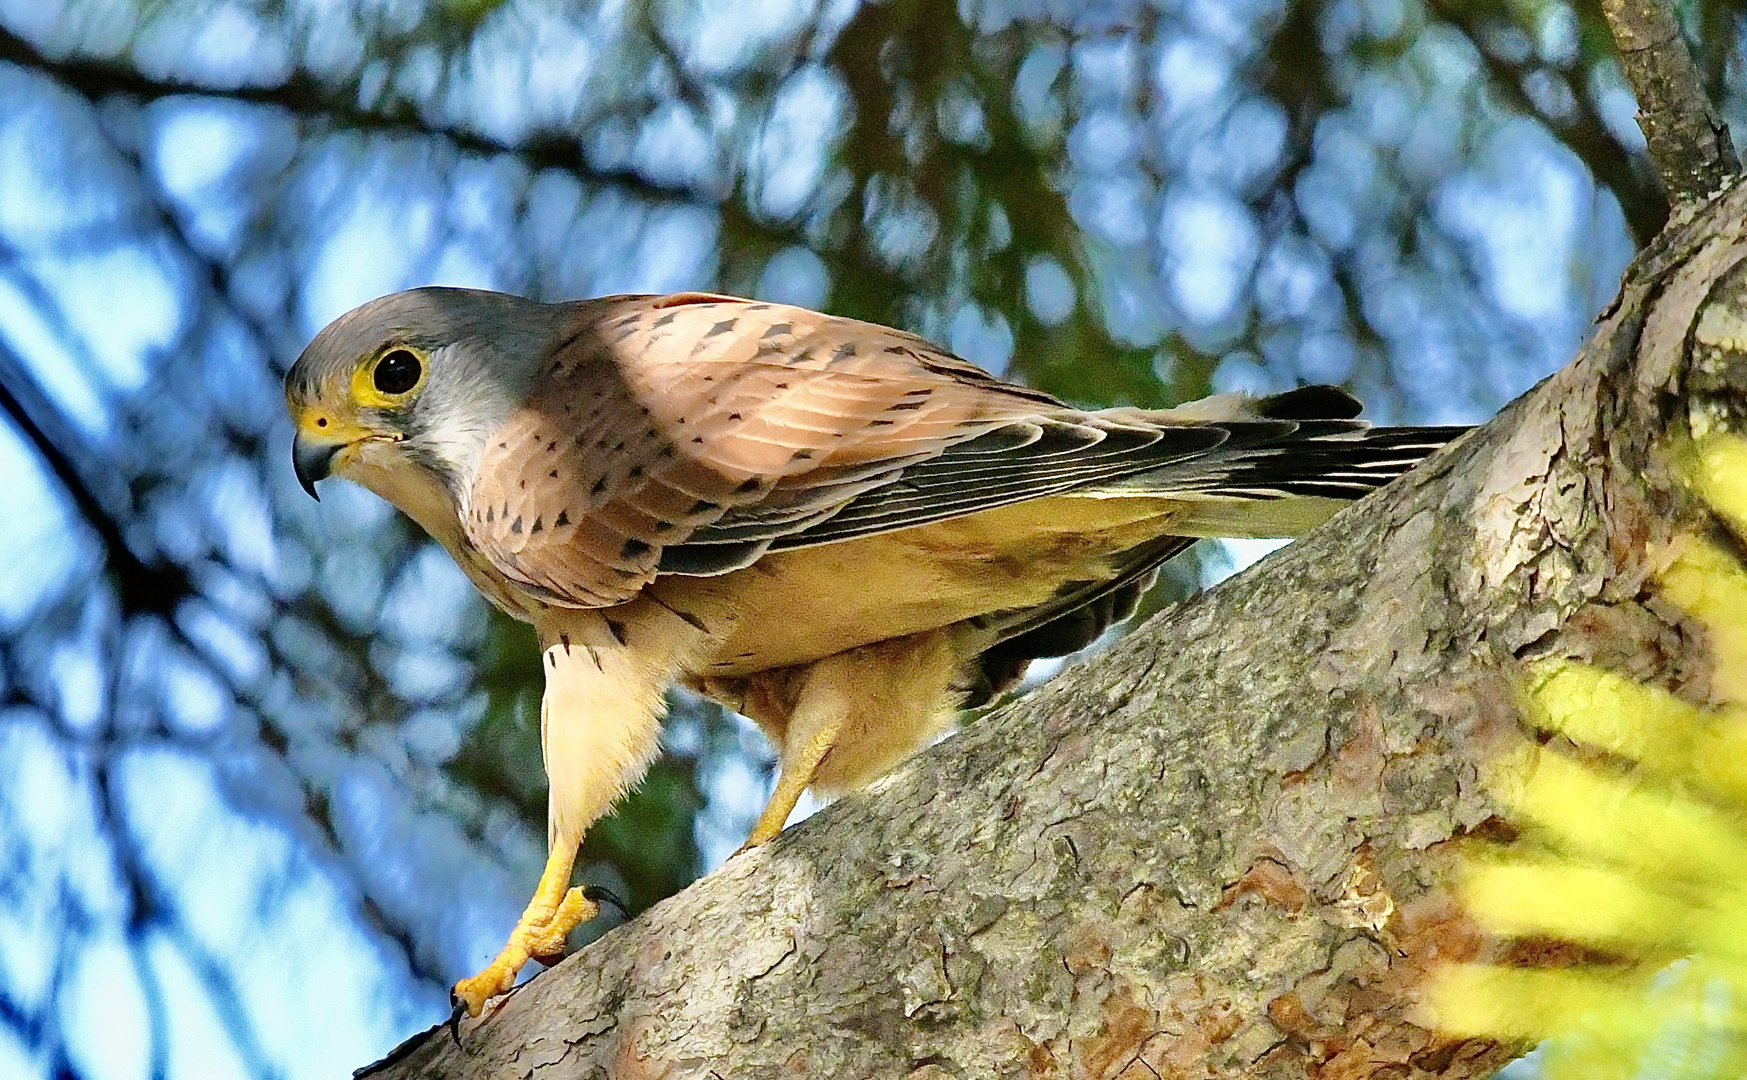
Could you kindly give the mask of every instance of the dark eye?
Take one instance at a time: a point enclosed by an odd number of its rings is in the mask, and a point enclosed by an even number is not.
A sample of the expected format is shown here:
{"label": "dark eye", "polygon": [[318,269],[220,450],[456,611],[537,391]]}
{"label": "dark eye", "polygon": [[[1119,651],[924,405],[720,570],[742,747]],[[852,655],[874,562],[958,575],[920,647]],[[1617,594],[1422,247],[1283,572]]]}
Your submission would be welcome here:
{"label": "dark eye", "polygon": [[421,362],[416,355],[405,349],[395,349],[384,355],[378,362],[373,371],[373,384],[378,391],[388,395],[404,394],[416,386],[422,373]]}

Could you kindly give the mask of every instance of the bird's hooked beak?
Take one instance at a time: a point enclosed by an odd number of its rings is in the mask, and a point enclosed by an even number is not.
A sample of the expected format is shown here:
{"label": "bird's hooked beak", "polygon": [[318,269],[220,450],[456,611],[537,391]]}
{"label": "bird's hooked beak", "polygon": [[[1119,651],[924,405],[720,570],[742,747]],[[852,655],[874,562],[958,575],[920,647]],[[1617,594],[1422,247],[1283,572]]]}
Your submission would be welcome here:
{"label": "bird's hooked beak", "polygon": [[335,458],[347,444],[340,441],[332,441],[315,437],[299,430],[294,437],[292,455],[295,475],[303,489],[313,498],[319,501],[316,482],[330,476]]}
{"label": "bird's hooked beak", "polygon": [[384,425],[337,416],[324,410],[298,414],[292,449],[294,472],[301,486],[313,498],[319,499],[316,488],[317,482],[347,468],[367,443],[398,443],[405,437],[402,433]]}

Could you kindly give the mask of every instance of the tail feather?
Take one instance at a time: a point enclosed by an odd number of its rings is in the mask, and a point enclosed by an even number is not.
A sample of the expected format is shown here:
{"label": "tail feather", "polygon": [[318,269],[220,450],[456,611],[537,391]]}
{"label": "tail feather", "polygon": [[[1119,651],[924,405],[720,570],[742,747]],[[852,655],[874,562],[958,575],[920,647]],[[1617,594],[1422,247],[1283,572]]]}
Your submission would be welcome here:
{"label": "tail feather", "polygon": [[1461,427],[1416,427],[1348,429],[1326,436],[1307,430],[1308,423],[1282,441],[1215,451],[1200,458],[1133,475],[1100,487],[1100,494],[1168,494],[1172,496],[1264,500],[1294,497],[1352,500],[1359,498],[1410,470],[1430,454],[1469,429]]}

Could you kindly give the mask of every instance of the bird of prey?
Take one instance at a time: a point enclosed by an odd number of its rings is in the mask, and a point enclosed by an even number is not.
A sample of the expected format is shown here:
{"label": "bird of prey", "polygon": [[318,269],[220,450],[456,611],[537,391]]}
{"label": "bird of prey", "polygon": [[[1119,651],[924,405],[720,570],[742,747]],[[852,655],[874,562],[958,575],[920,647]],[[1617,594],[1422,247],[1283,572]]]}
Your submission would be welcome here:
{"label": "bird of prey", "polygon": [[1169,410],[1078,410],[1040,391],[1001,381],[916,335],[785,305],[713,295],[625,296],[552,304],[486,291],[426,288],[386,296],[343,315],[317,335],[286,376],[296,475],[309,492],[330,473],[356,481],[400,508],[442,545],[490,602],[535,626],[543,653],[542,749],[549,780],[549,860],[534,895],[498,958],[454,989],[459,1014],[510,988],[525,961],[561,956],[568,933],[598,908],[569,878],[582,836],[641,775],[656,753],[665,688],[679,681],[751,717],[781,750],[779,780],[747,844],[774,838],[806,788],[830,795],[865,783],[941,732],[956,712],[1013,684],[1031,659],[1071,653],[1127,614],[1159,565],[1200,537],[1291,537],[1411,467],[1459,429],[1369,427],[1349,394],[1315,386],[1259,399],[1227,394]]}

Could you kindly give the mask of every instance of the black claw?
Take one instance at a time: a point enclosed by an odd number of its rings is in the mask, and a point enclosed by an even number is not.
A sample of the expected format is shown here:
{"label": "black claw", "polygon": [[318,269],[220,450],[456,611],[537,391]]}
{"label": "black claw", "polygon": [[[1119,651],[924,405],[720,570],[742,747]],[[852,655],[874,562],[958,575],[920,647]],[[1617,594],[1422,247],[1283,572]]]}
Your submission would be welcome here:
{"label": "black claw", "polygon": [[604,902],[610,904],[620,912],[625,918],[631,918],[631,913],[626,904],[608,889],[597,885],[584,885],[582,893],[585,899],[598,904]]}
{"label": "black claw", "polygon": [[459,1027],[461,1019],[467,1012],[467,1002],[452,992],[451,996],[452,1009],[447,1021],[447,1026],[457,1048],[461,1048],[461,1042],[459,1034]]}

